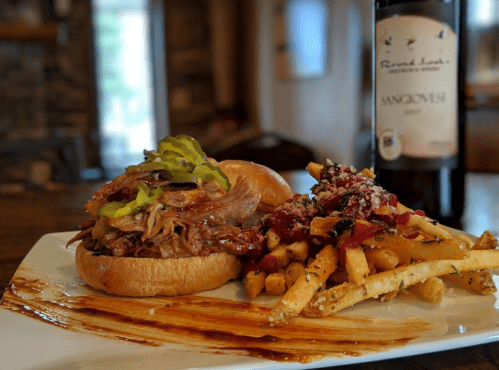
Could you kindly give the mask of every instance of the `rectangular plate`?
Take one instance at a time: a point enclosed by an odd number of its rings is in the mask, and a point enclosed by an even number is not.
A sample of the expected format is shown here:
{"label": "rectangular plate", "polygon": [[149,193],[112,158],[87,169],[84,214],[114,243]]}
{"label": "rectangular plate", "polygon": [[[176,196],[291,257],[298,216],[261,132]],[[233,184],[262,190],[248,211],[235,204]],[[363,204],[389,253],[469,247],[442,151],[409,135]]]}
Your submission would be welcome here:
{"label": "rectangular plate", "polygon": [[[420,317],[432,324],[432,329],[406,345],[389,351],[354,357],[326,358],[308,364],[277,362],[250,357],[209,353],[197,351],[174,344],[165,344],[158,347],[146,346],[126,341],[114,340],[92,334],[66,330],[19,313],[0,305],[0,356],[2,365],[9,369],[58,369],[67,368],[90,369],[104,368],[109,369],[132,369],[138,367],[167,370],[188,368],[203,369],[253,369],[257,368],[274,369],[298,369],[327,367],[382,360],[481,344],[499,340],[499,295],[483,296],[474,295],[456,287],[452,287],[446,291],[441,305],[429,304],[407,297],[397,298],[387,303],[372,300],[361,303],[342,312],[342,314],[401,320],[412,317]],[[46,235],[39,240],[28,254],[15,275],[19,277],[23,270],[34,271],[35,276],[48,277],[64,282],[66,291],[77,296],[83,290],[88,293],[84,283],[77,274],[74,262],[74,246],[66,249],[65,244],[76,232],[65,232]],[[241,281],[236,281],[203,295],[240,301]],[[272,304],[277,298],[263,295],[257,302]],[[493,277],[497,286],[499,279],[497,275]]]}

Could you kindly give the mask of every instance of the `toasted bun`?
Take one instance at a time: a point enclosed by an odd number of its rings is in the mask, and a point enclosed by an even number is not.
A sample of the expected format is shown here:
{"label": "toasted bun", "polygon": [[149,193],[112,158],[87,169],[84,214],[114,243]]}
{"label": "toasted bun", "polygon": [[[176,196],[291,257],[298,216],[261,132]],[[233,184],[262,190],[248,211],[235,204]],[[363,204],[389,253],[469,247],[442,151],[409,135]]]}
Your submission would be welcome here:
{"label": "toasted bun", "polygon": [[287,182],[276,172],[268,167],[251,162],[240,160],[225,160],[218,163],[221,169],[228,177],[231,183],[234,184],[238,176],[246,176],[250,178],[252,184],[262,195],[257,211],[266,212],[270,212],[293,196],[293,194]]}
{"label": "toasted bun", "polygon": [[125,257],[114,257],[102,255],[95,255],[81,244],[76,248],[76,266],[79,274],[87,284],[92,287],[114,295],[133,297],[141,297],[161,295],[170,296],[189,294],[212,289],[219,287],[230,280],[239,277],[242,266],[241,262],[237,256],[225,253],[213,253],[205,257],[173,258],[161,259]]}

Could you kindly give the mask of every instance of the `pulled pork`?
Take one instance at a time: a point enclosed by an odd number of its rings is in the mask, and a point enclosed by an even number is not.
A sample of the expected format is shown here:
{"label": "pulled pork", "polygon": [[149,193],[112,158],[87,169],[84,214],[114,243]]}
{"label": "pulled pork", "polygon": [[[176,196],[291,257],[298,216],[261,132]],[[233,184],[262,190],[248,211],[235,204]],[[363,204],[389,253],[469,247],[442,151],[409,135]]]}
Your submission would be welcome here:
{"label": "pulled pork", "polygon": [[[241,228],[242,224],[253,215],[260,200],[260,195],[252,186],[248,178],[240,178],[227,194],[214,180],[200,187],[193,184],[173,184],[164,180],[154,172],[140,172],[119,176],[96,192],[86,208],[95,219],[80,225],[81,232],[68,242],[69,245],[81,239],[86,248],[98,254],[120,257],[135,257],[158,258],[187,257],[205,255],[216,252],[224,252],[243,255],[259,253],[263,247],[263,237],[251,230]],[[151,188],[161,187],[164,191],[159,198],[137,213],[131,215],[113,218],[98,214],[99,207],[111,200],[123,201],[135,198],[134,191],[141,180]]]}

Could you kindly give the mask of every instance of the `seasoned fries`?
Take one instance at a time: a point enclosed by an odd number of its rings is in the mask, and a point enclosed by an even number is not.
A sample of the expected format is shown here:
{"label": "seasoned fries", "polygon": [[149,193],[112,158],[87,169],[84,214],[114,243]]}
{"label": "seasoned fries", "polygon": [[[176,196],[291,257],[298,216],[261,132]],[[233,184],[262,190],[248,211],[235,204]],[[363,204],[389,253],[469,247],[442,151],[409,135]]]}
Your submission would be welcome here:
{"label": "seasoned fries", "polygon": [[382,270],[389,270],[394,268],[400,263],[400,259],[396,253],[391,249],[387,247],[375,248],[371,248],[367,247],[364,251],[367,260],[373,263],[376,268]]}
{"label": "seasoned fries", "polygon": [[481,270],[487,268],[492,265],[499,266],[499,255],[498,251],[492,250],[484,250],[482,251],[473,251],[468,259],[460,260],[449,260],[427,261],[420,262],[408,265],[404,265],[392,270],[381,272],[367,277],[365,283],[359,287],[351,283],[346,283],[318,293],[314,297],[304,309],[303,314],[310,317],[320,317],[327,316],[365,300],[371,298],[399,289],[407,287],[432,277],[446,275],[456,273],[456,271],[468,271]]}
{"label": "seasoned fries", "polygon": [[360,286],[364,282],[370,271],[363,249],[359,247],[355,248],[351,248],[346,250],[345,259],[345,267],[351,282],[357,286]]}
{"label": "seasoned fries", "polygon": [[276,272],[278,273],[273,273],[268,275],[265,280],[265,289],[268,294],[281,295],[285,292],[286,289],[285,274],[281,272]]}
{"label": "seasoned fries", "polygon": [[304,272],[296,281],[290,290],[288,290],[281,300],[271,312],[268,320],[275,326],[280,326],[288,322],[290,318],[298,315],[307,304],[319,288],[324,285],[327,278],[335,270],[338,260],[337,252],[331,245],[327,245],[320,251],[313,262],[306,268]]}
{"label": "seasoned fries", "polygon": [[397,235],[391,235],[389,234],[369,239],[364,240],[364,244],[368,246],[380,248],[388,248],[401,259],[408,263],[412,260],[429,260],[452,259],[463,259],[468,257],[470,251],[462,246],[457,240],[446,240],[434,241],[434,239],[426,240],[413,240]]}
{"label": "seasoned fries", "polygon": [[259,294],[262,292],[265,286],[265,280],[267,276],[266,272],[259,270],[255,270],[257,271],[252,271],[248,272],[244,278],[244,286],[247,296],[251,299],[255,298]]}
{"label": "seasoned fries", "polygon": [[298,195],[262,219],[256,228],[264,235],[267,245],[268,255],[275,259],[279,273],[248,273],[245,278],[245,289],[251,299],[265,289],[268,294],[284,294],[268,317],[271,326],[282,326],[298,315],[317,317],[328,316],[367,299],[377,298],[384,303],[395,298],[400,291],[419,299],[436,304],[441,303],[446,287],[446,282],[452,281],[477,294],[485,295],[494,293],[496,289],[489,270],[499,268],[499,256],[498,241],[490,232],[486,232],[475,241],[463,234],[454,231],[425,216],[424,212],[410,209],[399,203],[396,197],[374,183],[374,173],[367,168],[360,172],[351,167],[343,166],[327,161],[325,166],[314,163],[307,165],[307,171],[319,182],[312,188],[313,198]]}
{"label": "seasoned fries", "polygon": [[436,277],[431,277],[427,279],[410,286],[408,289],[410,293],[419,298],[433,303],[440,303],[442,300],[445,287],[443,282],[440,278]]}
{"label": "seasoned fries", "polygon": [[446,279],[453,281],[477,294],[482,295],[487,295],[495,293],[497,290],[494,283],[490,272],[486,271],[476,271],[468,272],[464,271],[462,272],[445,276]]}
{"label": "seasoned fries", "polygon": [[497,248],[498,244],[498,242],[497,238],[488,231],[485,231],[477,240],[475,243],[472,247],[474,250],[493,249]]}
{"label": "seasoned fries", "polygon": [[289,289],[291,288],[299,277],[301,275],[305,273],[305,265],[303,262],[295,261],[289,264],[286,269],[285,272],[286,287]]}

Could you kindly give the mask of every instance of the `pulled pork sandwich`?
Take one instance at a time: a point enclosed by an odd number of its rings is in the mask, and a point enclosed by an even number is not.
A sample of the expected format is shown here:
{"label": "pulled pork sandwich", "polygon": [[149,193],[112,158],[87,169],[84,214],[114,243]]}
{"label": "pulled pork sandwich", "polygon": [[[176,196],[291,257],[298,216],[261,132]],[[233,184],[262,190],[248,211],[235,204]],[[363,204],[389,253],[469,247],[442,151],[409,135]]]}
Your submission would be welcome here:
{"label": "pulled pork sandwich", "polygon": [[157,151],[145,151],[146,159],[142,164],[126,168],[126,172],[100,188],[85,206],[92,219],[80,225],[81,230],[68,244],[81,241],[76,250],[76,265],[79,274],[88,285],[111,294],[137,297],[161,295],[169,296],[194,293],[218,287],[240,276],[243,258],[253,258],[263,252],[264,239],[261,235],[241,226],[258,211],[268,212],[292,196],[289,186],[277,173],[267,167],[244,161],[226,161],[219,163],[207,158],[196,141],[188,136],[180,136],[162,139]]}

